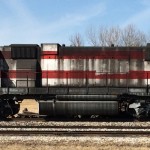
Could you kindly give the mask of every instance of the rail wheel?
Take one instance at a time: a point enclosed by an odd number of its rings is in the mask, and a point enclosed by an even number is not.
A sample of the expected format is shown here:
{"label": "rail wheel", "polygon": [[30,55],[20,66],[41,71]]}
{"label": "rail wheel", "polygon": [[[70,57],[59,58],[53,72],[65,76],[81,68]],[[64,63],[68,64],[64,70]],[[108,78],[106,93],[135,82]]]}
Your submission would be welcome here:
{"label": "rail wheel", "polygon": [[20,109],[20,104],[14,101],[15,100],[9,100],[11,99],[7,100],[0,99],[0,117],[5,118],[9,116],[12,116],[18,113]]}

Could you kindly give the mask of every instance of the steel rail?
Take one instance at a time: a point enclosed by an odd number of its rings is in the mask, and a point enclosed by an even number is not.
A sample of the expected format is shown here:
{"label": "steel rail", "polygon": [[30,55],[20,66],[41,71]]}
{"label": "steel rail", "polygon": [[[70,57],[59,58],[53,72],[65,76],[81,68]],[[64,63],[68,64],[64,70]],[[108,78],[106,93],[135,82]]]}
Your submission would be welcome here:
{"label": "steel rail", "polygon": [[65,135],[69,136],[70,134],[70,136],[77,135],[87,136],[90,135],[107,135],[111,136],[118,135],[120,136],[125,135],[145,135],[149,136],[150,135],[150,131],[0,131],[0,134],[3,135]]}
{"label": "steel rail", "polygon": [[150,129],[150,126],[103,126],[105,125],[101,126],[96,126],[98,125],[94,126],[84,126],[82,125],[83,126],[79,125],[81,126],[77,125],[71,125],[65,126],[59,125],[61,126],[57,125],[52,125],[54,126],[50,125],[42,126],[33,125],[29,126],[22,125],[18,126],[20,125],[14,126],[15,125],[9,126],[11,125],[7,126],[4,126],[0,125],[0,130],[1,128],[3,129],[18,128],[23,128],[27,129],[31,128],[35,129],[33,128],[44,129],[144,129],[142,130],[146,129]]}

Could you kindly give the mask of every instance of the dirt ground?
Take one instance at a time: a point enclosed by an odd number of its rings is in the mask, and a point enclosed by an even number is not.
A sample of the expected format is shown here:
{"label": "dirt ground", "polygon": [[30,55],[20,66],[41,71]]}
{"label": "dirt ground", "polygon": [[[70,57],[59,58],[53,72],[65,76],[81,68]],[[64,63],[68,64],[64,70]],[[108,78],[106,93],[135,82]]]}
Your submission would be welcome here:
{"label": "dirt ground", "polygon": [[20,105],[20,109],[19,113],[23,113],[22,112],[25,108],[29,109],[27,110],[33,112],[38,113],[38,102],[37,102],[33,99],[26,99],[24,100],[23,101]]}

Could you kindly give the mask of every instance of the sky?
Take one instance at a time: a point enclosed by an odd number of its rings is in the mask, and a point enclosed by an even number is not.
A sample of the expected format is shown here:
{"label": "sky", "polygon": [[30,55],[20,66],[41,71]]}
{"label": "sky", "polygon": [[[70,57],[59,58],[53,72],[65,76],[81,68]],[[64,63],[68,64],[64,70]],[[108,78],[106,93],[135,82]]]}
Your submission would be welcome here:
{"label": "sky", "polygon": [[150,0],[0,0],[0,45],[19,44],[31,44],[52,43],[56,43],[69,45],[69,39],[73,34],[78,33],[85,35],[88,28],[92,27],[97,28],[100,26],[119,26],[122,28],[129,24],[134,24],[138,28],[146,33],[150,33]]}

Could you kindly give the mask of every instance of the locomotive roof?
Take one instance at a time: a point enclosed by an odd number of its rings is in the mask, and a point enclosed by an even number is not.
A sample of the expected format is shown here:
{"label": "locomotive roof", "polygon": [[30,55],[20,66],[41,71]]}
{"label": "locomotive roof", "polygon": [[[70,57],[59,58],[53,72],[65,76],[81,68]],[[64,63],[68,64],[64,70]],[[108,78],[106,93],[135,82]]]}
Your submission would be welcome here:
{"label": "locomotive roof", "polygon": [[59,56],[63,56],[66,55],[64,56],[81,55],[92,55],[90,56],[94,55],[94,56],[99,54],[101,52],[107,52],[105,51],[109,52],[108,51],[112,52],[119,51],[128,51],[126,52],[133,51],[142,51],[144,47],[66,47],[62,46],[59,50]]}

